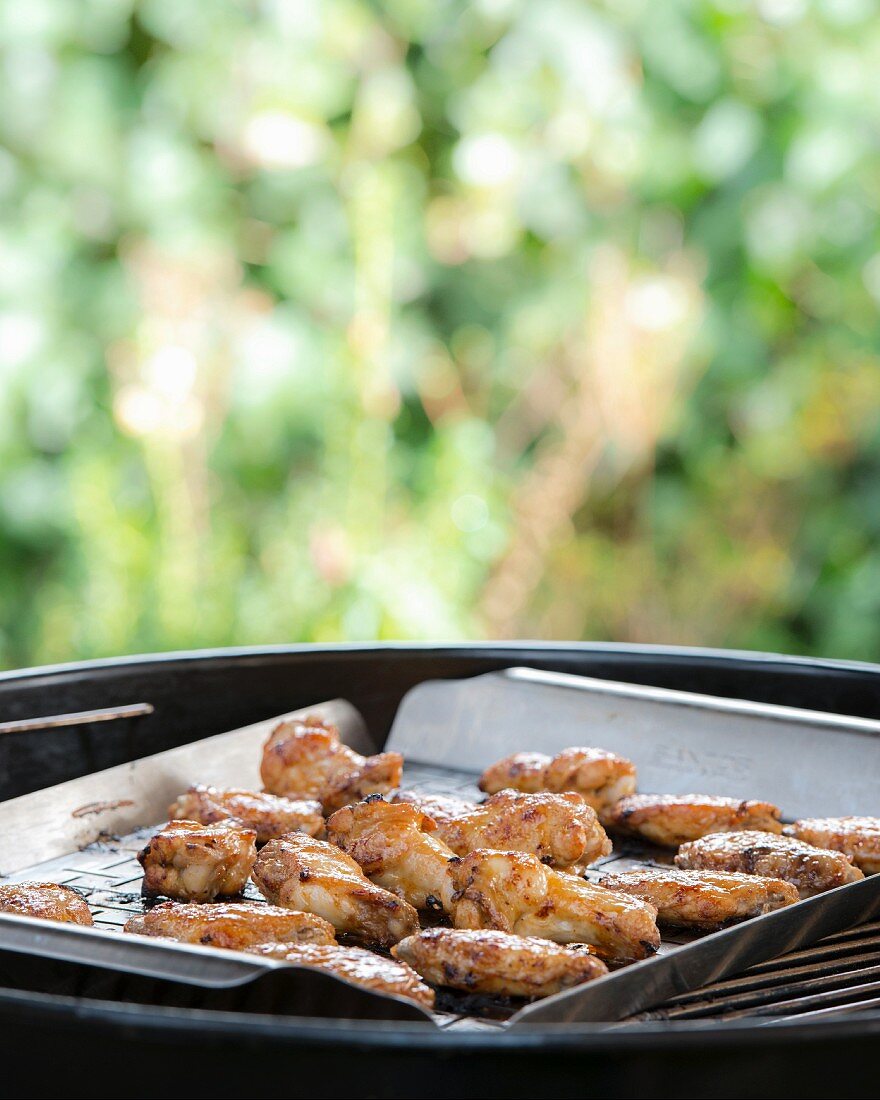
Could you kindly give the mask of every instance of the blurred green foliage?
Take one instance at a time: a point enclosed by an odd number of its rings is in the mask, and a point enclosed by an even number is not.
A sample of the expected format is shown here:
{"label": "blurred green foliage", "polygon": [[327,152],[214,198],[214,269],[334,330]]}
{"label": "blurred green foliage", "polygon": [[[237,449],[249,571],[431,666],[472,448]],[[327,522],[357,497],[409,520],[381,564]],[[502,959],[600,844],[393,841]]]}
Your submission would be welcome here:
{"label": "blurred green foliage", "polygon": [[143,650],[277,641],[510,635],[714,644],[880,660],[880,159],[880,11],[875,0],[530,0],[138,0],[4,0],[0,5],[0,664],[8,666]]}

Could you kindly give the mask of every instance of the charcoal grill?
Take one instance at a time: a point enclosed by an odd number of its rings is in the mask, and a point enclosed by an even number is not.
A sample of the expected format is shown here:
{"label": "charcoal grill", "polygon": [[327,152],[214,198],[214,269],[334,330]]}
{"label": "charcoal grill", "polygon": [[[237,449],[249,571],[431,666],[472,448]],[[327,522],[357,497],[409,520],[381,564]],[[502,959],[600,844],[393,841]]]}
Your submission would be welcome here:
{"label": "charcoal grill", "polygon": [[[226,1010],[192,999],[183,1007],[115,1000],[112,986],[70,996],[62,988],[37,992],[0,988],[0,1039],[7,1092],[25,1095],[152,1095],[159,1090],[201,1095],[440,1096],[614,1096],[867,1095],[869,1056],[880,1021],[880,922],[873,922],[685,995],[616,1024],[539,1025],[510,1034],[492,1028],[461,1030],[401,1020],[325,1020]],[[403,693],[423,680],[469,676],[515,665],[875,718],[880,717],[880,667],[710,651],[579,645],[294,647],[126,659],[0,675],[0,727],[24,723],[0,735],[0,797],[8,798],[335,696],[345,696],[361,711],[375,737],[386,735]],[[33,723],[34,716],[87,712],[81,724]],[[15,986],[14,974],[0,975],[0,985]]]}

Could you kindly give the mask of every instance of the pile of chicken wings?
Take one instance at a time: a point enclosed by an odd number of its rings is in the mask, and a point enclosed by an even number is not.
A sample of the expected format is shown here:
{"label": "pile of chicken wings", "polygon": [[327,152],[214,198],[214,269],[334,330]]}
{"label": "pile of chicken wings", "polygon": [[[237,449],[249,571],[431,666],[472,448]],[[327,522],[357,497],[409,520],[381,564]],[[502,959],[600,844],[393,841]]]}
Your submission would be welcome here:
{"label": "pile of chicken wings", "polygon": [[[638,794],[636,765],[604,749],[573,747],[554,755],[516,752],[485,770],[478,786],[489,796],[481,802],[400,790],[404,759],[394,751],[363,757],[341,742],[337,729],[313,717],[280,722],[263,747],[261,792],[193,785],[170,806],[169,819],[139,854],[145,897],[166,899],[126,924],[129,933],[253,954],[335,974],[352,983],[432,1008],[435,986],[492,996],[533,999],[559,992],[651,955],[661,945],[658,924],[707,930],[774,910],[880,870],[880,818],[805,819],[783,828],[778,807],[766,802],[693,794],[679,796]],[[74,891],[48,882],[0,886],[0,910],[91,925],[87,903]],[[597,885],[583,871],[613,850],[607,831],[677,851],[673,864],[603,875]],[[250,879],[269,904],[237,900]]]}

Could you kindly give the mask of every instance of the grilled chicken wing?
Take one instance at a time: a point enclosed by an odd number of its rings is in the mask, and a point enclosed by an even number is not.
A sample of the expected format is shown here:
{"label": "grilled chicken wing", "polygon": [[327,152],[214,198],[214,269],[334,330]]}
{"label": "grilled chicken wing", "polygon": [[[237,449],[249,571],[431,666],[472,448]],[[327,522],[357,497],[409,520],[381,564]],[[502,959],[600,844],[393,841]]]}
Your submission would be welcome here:
{"label": "grilled chicken wing", "polygon": [[614,893],[575,876],[551,870],[534,857],[521,853],[478,850],[461,859],[453,868],[452,920],[456,928],[493,929],[565,943],[589,943],[600,956],[619,963],[644,958],[657,950],[661,941],[655,921],[656,911],[650,904],[623,894]]}
{"label": "grilled chicken wing", "polygon": [[369,881],[355,860],[331,844],[297,833],[270,841],[260,852],[253,869],[253,880],[269,902],[296,910],[315,913],[329,921],[340,932],[348,933],[370,943],[390,945],[419,929],[418,917],[414,908],[405,901]]}
{"label": "grilled chicken wing", "polygon": [[329,814],[342,806],[362,799],[373,793],[386,793],[399,785],[403,763],[402,755],[392,752],[364,757],[340,742],[337,729],[312,716],[304,721],[284,721],[279,724],[264,745],[261,774],[266,790],[274,794],[300,798],[316,798],[322,802],[325,813]]}
{"label": "grilled chicken wing", "polygon": [[411,966],[429,982],[467,992],[499,996],[542,998],[607,974],[607,966],[585,945],[559,945],[544,939],[514,935],[495,930],[464,930],[432,928],[405,939],[392,949],[393,955]]}
{"label": "grilled chicken wing", "polygon": [[581,796],[574,793],[557,794],[545,793],[530,794],[505,789],[478,805],[461,803],[464,809],[439,821],[431,812],[432,797],[402,796],[409,802],[433,819],[436,824],[435,836],[442,841],[458,856],[479,848],[522,851],[536,856],[544,863],[561,868],[588,864],[609,853],[612,846],[594,811]]}
{"label": "grilled chicken wing", "polygon": [[288,944],[335,944],[334,927],[317,915],[254,902],[191,904],[163,902],[142,915],[132,917],[125,925],[126,932],[231,950],[241,950],[252,945],[274,942]]}
{"label": "grilled chicken wing", "polygon": [[211,824],[228,819],[255,831],[257,843],[262,844],[273,838],[292,832],[304,832],[314,837],[323,833],[324,823],[321,804],[313,800],[294,800],[264,792],[254,792],[238,788],[220,789],[211,786],[193,785],[169,807],[169,817]]}
{"label": "grilled chicken wing", "polygon": [[851,857],[854,864],[866,874],[880,873],[880,817],[846,816],[838,818],[816,818],[799,820],[782,830],[785,834],[821,848],[839,851]]}
{"label": "grilled chicken wing", "polygon": [[433,837],[434,821],[409,803],[387,803],[378,795],[361,802],[338,810],[327,820],[327,839],[352,857],[371,880],[401,897],[417,908],[449,909],[452,890],[450,868],[456,856],[447,846]]}
{"label": "grilled chicken wing", "polygon": [[219,896],[232,896],[240,893],[245,886],[256,856],[255,832],[226,821],[211,825],[188,821],[171,821],[154,835],[137,857],[144,869],[143,893],[148,896],[163,895],[178,901],[208,902]]}
{"label": "grilled chicken wing", "polygon": [[728,921],[739,921],[763,914],[796,902],[799,894],[793,885],[780,880],[739,873],[658,868],[605,875],[599,883],[609,890],[630,894],[652,904],[658,911],[658,924],[709,929]]}
{"label": "grilled chicken wing", "polygon": [[478,783],[479,789],[491,794],[504,789],[515,789],[527,793],[535,793],[548,789],[545,783],[546,770],[553,758],[543,753],[517,752],[501,759],[488,767],[482,774]]}
{"label": "grilled chicken wing", "polygon": [[485,770],[479,782],[480,789],[491,794],[509,788],[527,793],[572,791],[579,794],[601,815],[607,806],[636,789],[636,767],[631,761],[599,748],[572,747],[565,750],[552,757],[537,753],[516,753],[499,761]]}
{"label": "grilled chicken wing", "polygon": [[94,922],[88,905],[84,898],[72,888],[49,882],[30,881],[0,885],[0,912],[26,916],[65,923],[72,923],[84,926],[92,926]]}
{"label": "grilled chicken wing", "polygon": [[606,823],[612,829],[641,837],[661,846],[674,847],[712,833],[738,831],[746,829],[777,833],[781,831],[780,810],[768,802],[692,794],[680,795],[662,795],[634,794],[621,799],[607,810],[605,816]]}
{"label": "grilled chicken wing", "polygon": [[434,1006],[434,992],[420,980],[419,975],[404,962],[385,958],[360,948],[337,945],[298,945],[279,943],[269,943],[247,948],[249,953],[298,966],[330,973],[350,983],[382,994],[410,1000],[427,1010]]}
{"label": "grilled chicken wing", "polygon": [[852,864],[850,857],[842,853],[818,848],[795,838],[753,831],[717,833],[683,845],[675,858],[675,864],[684,869],[740,872],[779,879],[794,885],[802,898],[863,878],[862,872]]}

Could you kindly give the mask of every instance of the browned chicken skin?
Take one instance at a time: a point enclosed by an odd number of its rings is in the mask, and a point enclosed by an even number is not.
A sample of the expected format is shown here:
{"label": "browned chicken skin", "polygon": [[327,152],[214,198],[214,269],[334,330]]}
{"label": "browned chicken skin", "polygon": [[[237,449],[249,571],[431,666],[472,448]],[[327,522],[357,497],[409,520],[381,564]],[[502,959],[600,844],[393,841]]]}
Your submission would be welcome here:
{"label": "browned chicken skin", "polygon": [[33,881],[0,885],[0,912],[14,914],[65,923],[72,923],[83,926],[92,926],[94,922],[88,905],[84,898],[72,888],[49,882]]}
{"label": "browned chicken skin", "polygon": [[429,982],[467,992],[534,999],[548,996],[607,974],[607,966],[585,945],[560,945],[544,939],[514,935],[495,930],[466,930],[431,928],[402,941],[391,950],[394,957],[409,964]]}
{"label": "browned chicken skin", "polygon": [[514,789],[527,793],[535,793],[548,789],[545,780],[546,771],[553,758],[543,753],[518,752],[505,757],[491,765],[482,773],[478,785],[481,790],[491,794],[504,789]]}
{"label": "browned chicken skin", "polygon": [[673,847],[715,832],[741,831],[745,829],[779,833],[781,829],[779,808],[767,802],[695,794],[673,795],[634,794],[621,799],[606,811],[605,820],[609,828],[641,837],[661,846]]}
{"label": "browned chicken skin", "polygon": [[125,925],[126,932],[231,950],[241,950],[252,945],[273,942],[289,944],[335,944],[334,928],[329,922],[314,914],[298,912],[275,906],[252,902],[189,904],[163,902],[142,915],[132,917]]}
{"label": "browned chicken skin", "polygon": [[434,1006],[434,993],[405,962],[388,959],[359,948],[337,945],[325,946],[321,945],[270,943],[247,948],[249,953],[303,967],[328,972],[351,983],[382,994],[409,999],[427,1010]]}
{"label": "browned chicken skin", "polygon": [[685,869],[741,872],[779,879],[796,886],[802,899],[865,877],[853,864],[849,857],[842,853],[818,848],[794,838],[755,831],[716,833],[683,845],[675,858],[675,864]]}
{"label": "browned chicken skin", "polygon": [[816,818],[799,820],[782,830],[785,834],[821,848],[839,851],[851,857],[856,866],[868,875],[880,872],[880,817],[845,816],[836,818]]}
{"label": "browned chicken skin", "polygon": [[675,926],[713,929],[726,922],[748,919],[794,903],[798,900],[798,893],[794,886],[781,880],[754,875],[728,872],[682,870],[675,867],[637,870],[604,876],[599,884],[610,890],[629,894],[653,905],[658,910],[657,923]]}
{"label": "browned chicken skin", "polygon": [[263,792],[255,792],[237,788],[219,789],[211,786],[193,785],[169,807],[169,817],[211,824],[228,819],[256,832],[257,843],[262,844],[273,838],[292,832],[303,832],[317,837],[323,832],[324,822],[321,804],[314,800],[295,800]]}
{"label": "browned chicken skin", "polygon": [[261,774],[266,790],[277,795],[320,800],[327,815],[349,803],[358,801],[374,793],[385,794],[399,785],[403,763],[402,755],[392,752],[364,757],[340,742],[337,729],[313,717],[304,721],[294,720],[280,722],[264,745]]}
{"label": "browned chicken skin", "polygon": [[405,901],[368,880],[355,860],[332,844],[297,833],[270,841],[260,852],[253,869],[253,880],[269,902],[300,911],[315,913],[327,920],[339,931],[379,945],[390,945],[418,930],[418,917],[414,908]]}
{"label": "browned chicken skin", "polygon": [[632,762],[600,748],[571,747],[552,757],[538,753],[516,753],[497,762],[485,770],[479,782],[480,789],[491,794],[506,789],[513,789],[529,793],[545,792],[557,793],[572,791],[579,794],[601,815],[607,806],[636,789],[636,768]]}
{"label": "browned chicken skin", "polygon": [[621,963],[643,958],[658,950],[660,939],[655,920],[656,911],[650,904],[623,894],[614,893],[575,876],[549,869],[534,857],[523,853],[477,850],[462,859],[453,869],[452,921],[456,928],[495,929],[524,936],[533,936],[561,943],[588,943],[601,957]]}
{"label": "browned chicken skin", "polygon": [[144,869],[143,893],[148,896],[163,895],[178,901],[208,902],[219,896],[231,896],[242,893],[256,857],[255,832],[225,821],[210,826],[188,821],[171,821],[154,835],[137,857]]}
{"label": "browned chicken skin", "polygon": [[478,805],[463,803],[458,813],[439,820],[431,813],[431,805],[438,800],[429,797],[397,796],[415,806],[436,822],[435,836],[441,840],[457,855],[463,856],[478,848],[528,852],[548,865],[563,868],[575,865],[586,865],[609,853],[612,846],[594,811],[579,794],[572,793],[557,794],[545,793],[529,794],[505,789]]}
{"label": "browned chicken skin", "polygon": [[432,834],[434,821],[409,803],[387,803],[379,795],[361,802],[338,810],[327,821],[328,840],[352,857],[372,881],[403,898],[418,909],[432,908],[449,910],[452,889],[450,869],[455,854]]}

